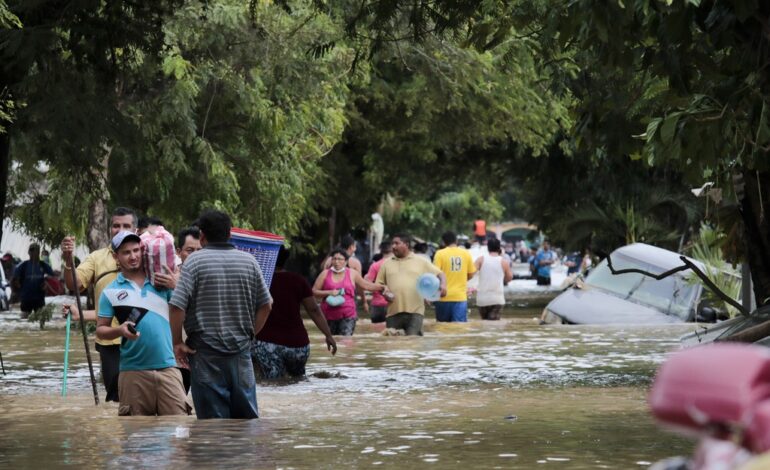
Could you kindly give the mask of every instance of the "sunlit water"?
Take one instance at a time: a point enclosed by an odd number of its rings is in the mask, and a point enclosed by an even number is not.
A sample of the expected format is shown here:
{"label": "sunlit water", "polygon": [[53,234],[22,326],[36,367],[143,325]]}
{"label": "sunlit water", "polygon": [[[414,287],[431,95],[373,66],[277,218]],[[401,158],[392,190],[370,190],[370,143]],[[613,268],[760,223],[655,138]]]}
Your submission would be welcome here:
{"label": "sunlit water", "polygon": [[354,338],[338,338],[340,348],[335,358],[328,354],[314,326],[307,322],[313,344],[307,380],[291,383],[257,385],[261,419],[250,421],[198,421],[193,417],[147,418],[118,418],[116,404],[94,405],[81,335],[72,330],[68,397],[60,398],[64,344],[63,321],[57,320],[43,331],[11,314],[0,314],[0,349],[7,374],[0,377],[0,468],[106,467],[245,468],[361,468],[373,466],[394,468],[644,468],[661,457],[691,453],[692,442],[660,430],[649,416],[645,400],[655,370],[677,343],[677,338],[693,326],[538,326],[533,319],[538,310],[509,310],[500,322],[483,322],[475,318],[467,324],[438,324],[427,320],[425,337],[382,336],[382,326],[360,321]]}

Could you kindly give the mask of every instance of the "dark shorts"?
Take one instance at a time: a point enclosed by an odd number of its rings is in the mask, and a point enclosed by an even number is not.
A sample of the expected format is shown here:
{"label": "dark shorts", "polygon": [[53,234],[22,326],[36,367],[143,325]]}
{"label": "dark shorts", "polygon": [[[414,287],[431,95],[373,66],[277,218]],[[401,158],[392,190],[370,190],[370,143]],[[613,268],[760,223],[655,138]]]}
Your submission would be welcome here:
{"label": "dark shorts", "polygon": [[120,345],[103,345],[96,343],[96,350],[99,352],[102,378],[106,391],[106,396],[105,401],[119,402],[119,387]]}
{"label": "dark shorts", "polygon": [[301,377],[305,375],[305,366],[309,357],[310,351],[309,345],[301,347],[289,347],[273,343],[255,340],[252,347],[252,357],[255,367],[255,371],[259,371],[262,377],[266,379],[278,379],[286,376],[297,377]]}
{"label": "dark shorts", "polygon": [[448,302],[442,301],[433,302],[434,304],[436,315],[436,320],[439,322],[467,322],[467,301]]}
{"label": "dark shorts", "polygon": [[247,349],[241,352],[233,354],[224,354],[199,347],[196,353],[189,356],[192,383],[191,388],[196,414],[199,419],[221,418],[232,419],[249,419],[258,418],[258,409],[257,404],[254,372],[251,357],[251,351]]}
{"label": "dark shorts", "polygon": [[330,329],[332,334],[336,336],[352,336],[354,332],[356,324],[357,318],[353,317],[351,318],[345,318],[337,320],[327,320]]}
{"label": "dark shorts", "polygon": [[423,324],[423,315],[421,314],[409,313],[401,312],[386,318],[386,327],[404,331],[406,335],[415,335],[422,336],[423,334],[422,328]]}
{"label": "dark shorts", "polygon": [[381,323],[386,321],[387,311],[388,306],[371,306],[370,310],[371,320],[372,323]]}
{"label": "dark shorts", "polygon": [[551,285],[551,279],[550,277],[538,276],[537,277],[537,285]]}
{"label": "dark shorts", "polygon": [[501,312],[504,305],[492,305],[490,306],[483,306],[479,307],[480,316],[482,320],[499,320],[501,316]]}
{"label": "dark shorts", "polygon": [[20,310],[25,313],[29,313],[40,309],[44,307],[45,303],[44,299],[21,299],[20,306]]}

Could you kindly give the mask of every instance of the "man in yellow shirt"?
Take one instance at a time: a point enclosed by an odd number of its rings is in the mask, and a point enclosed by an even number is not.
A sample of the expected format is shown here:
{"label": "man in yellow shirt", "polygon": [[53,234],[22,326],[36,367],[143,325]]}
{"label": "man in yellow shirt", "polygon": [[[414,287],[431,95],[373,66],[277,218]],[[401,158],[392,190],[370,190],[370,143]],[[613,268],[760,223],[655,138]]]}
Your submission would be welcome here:
{"label": "man in yellow shirt", "polygon": [[472,278],[476,271],[474,263],[469,251],[458,247],[456,235],[449,230],[441,236],[446,248],[437,251],[434,257],[434,263],[445,275],[447,279],[447,292],[440,300],[434,303],[436,311],[436,320],[440,322],[467,322],[467,281]]}
{"label": "man in yellow shirt", "polygon": [[391,245],[394,256],[383,263],[376,277],[376,282],[386,286],[393,296],[384,295],[389,302],[386,319],[386,327],[396,329],[404,330],[406,335],[422,335],[422,329],[425,306],[424,301],[417,290],[417,281],[420,275],[427,273],[435,274],[439,278],[441,295],[446,295],[446,278],[444,274],[427,260],[412,253],[410,248],[411,236],[404,234],[398,234],[393,236]]}
{"label": "man in yellow shirt", "polygon": [[[79,289],[83,292],[93,285],[94,297],[98,301],[104,288],[117,278],[118,265],[109,246],[90,253],[86,258],[76,269]],[[96,340],[96,348],[100,355],[101,373],[107,393],[105,401],[112,401],[119,402],[118,389],[118,384],[120,357],[120,337],[113,340]],[[136,215],[132,210],[118,206],[111,215],[110,232],[110,240],[121,231],[135,232],[137,224]],[[61,244],[62,255],[65,261],[65,281],[68,289],[74,290],[70,268],[75,244],[75,237],[65,237]],[[95,302],[96,312],[83,312],[83,319],[95,321],[98,314],[98,302]],[[120,326],[114,316],[112,326]]]}

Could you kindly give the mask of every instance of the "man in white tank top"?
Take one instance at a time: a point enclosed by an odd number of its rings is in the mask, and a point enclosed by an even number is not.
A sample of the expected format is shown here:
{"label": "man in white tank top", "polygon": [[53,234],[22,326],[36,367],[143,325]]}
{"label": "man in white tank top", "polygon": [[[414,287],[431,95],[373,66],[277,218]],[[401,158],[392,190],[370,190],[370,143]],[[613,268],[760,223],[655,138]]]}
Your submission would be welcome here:
{"label": "man in white tank top", "polygon": [[492,237],[487,243],[488,253],[477,258],[474,263],[479,277],[477,293],[477,303],[482,320],[499,320],[502,309],[505,304],[504,287],[513,277],[510,265],[505,258],[501,256],[500,241]]}

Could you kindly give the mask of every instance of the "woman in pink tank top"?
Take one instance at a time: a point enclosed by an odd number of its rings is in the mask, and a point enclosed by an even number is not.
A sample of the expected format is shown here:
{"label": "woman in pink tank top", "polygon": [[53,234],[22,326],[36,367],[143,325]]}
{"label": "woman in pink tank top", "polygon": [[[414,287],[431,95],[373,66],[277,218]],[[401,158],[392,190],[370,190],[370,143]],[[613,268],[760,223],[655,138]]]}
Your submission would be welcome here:
{"label": "woman in pink tank top", "polygon": [[[313,293],[317,298],[321,298],[321,308],[333,334],[338,335],[349,336],[353,334],[357,317],[355,298],[355,289],[357,285],[365,290],[381,292],[385,290],[385,286],[370,282],[363,278],[359,272],[346,267],[348,256],[347,251],[340,249],[334,249],[330,255],[332,267],[321,272],[315,282],[313,288]],[[339,304],[339,297],[344,300]]]}

